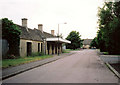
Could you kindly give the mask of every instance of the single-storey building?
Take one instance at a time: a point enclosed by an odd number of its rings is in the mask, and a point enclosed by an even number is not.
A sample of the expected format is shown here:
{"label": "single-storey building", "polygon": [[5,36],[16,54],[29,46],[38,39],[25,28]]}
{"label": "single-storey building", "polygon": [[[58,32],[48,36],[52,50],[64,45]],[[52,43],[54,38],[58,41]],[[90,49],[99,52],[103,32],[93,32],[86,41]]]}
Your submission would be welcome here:
{"label": "single-storey building", "polygon": [[18,25],[17,25],[21,30],[22,34],[21,32],[20,39],[20,56],[28,56],[32,54],[33,53],[41,52],[45,54],[53,54],[62,53],[62,44],[65,43],[71,43],[70,41],[60,38],[54,35],[54,30],[51,30],[51,34],[43,31],[43,26],[42,24],[38,24],[38,29],[34,28],[35,29],[31,29],[27,27],[27,20],[28,19],[24,18],[22,20],[22,26]]}
{"label": "single-storey building", "polygon": [[90,48],[90,43],[91,43],[93,39],[84,39],[83,42],[83,48],[88,49]]}

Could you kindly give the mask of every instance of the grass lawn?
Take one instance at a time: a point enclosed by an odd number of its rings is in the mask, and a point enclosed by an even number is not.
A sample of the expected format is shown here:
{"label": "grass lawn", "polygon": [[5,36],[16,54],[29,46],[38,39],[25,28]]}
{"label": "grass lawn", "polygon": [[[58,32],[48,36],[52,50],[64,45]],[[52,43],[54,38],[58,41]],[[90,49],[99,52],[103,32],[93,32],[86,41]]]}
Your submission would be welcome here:
{"label": "grass lawn", "polygon": [[64,48],[63,53],[70,53],[70,51],[79,51],[81,49],[74,49],[76,50],[70,49],[65,49]]}
{"label": "grass lawn", "polygon": [[69,52],[74,50],[70,49],[63,49],[63,53],[71,53]]}
{"label": "grass lawn", "polygon": [[7,68],[13,66],[15,66],[27,63],[40,60],[43,59],[53,57],[52,55],[46,55],[42,56],[38,56],[32,57],[27,57],[16,59],[6,59],[2,60],[2,68]]}
{"label": "grass lawn", "polygon": [[61,51],[64,53],[70,53],[70,49],[65,49]]}
{"label": "grass lawn", "polygon": [[[107,52],[103,52],[104,55],[111,55]],[[120,55],[116,55],[116,56],[120,56]]]}
{"label": "grass lawn", "polygon": [[68,51],[80,51],[80,49],[74,49],[76,50],[70,49],[65,49]]}
{"label": "grass lawn", "polygon": [[109,53],[107,52],[103,52],[104,55],[109,55]]}

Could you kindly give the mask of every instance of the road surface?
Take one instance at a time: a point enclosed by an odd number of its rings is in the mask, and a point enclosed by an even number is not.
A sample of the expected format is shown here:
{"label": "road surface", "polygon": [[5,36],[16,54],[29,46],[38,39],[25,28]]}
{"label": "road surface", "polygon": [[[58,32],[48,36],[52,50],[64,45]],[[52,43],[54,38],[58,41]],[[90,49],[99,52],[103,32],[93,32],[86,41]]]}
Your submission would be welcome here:
{"label": "road surface", "polygon": [[25,72],[17,75],[13,77],[7,79],[2,82],[7,83],[118,83],[118,79],[103,63],[99,58],[95,50],[91,50],[87,49],[86,50],[78,51],[73,51],[75,52],[74,54],[63,58],[48,64],[46,64],[42,66],[36,68]]}

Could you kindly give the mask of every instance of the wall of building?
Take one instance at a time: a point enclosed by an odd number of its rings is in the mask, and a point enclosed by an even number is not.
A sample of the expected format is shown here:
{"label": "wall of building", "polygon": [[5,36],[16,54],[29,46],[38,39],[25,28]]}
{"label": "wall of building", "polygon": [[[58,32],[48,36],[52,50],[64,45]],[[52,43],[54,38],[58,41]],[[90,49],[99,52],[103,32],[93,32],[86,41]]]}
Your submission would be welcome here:
{"label": "wall of building", "polygon": [[[20,39],[20,56],[22,57],[27,56],[27,42],[31,42],[32,45],[31,50],[32,48],[32,53],[34,53],[38,52],[38,43],[40,43],[40,53],[41,51],[41,46],[42,47],[43,49],[42,49],[44,53],[44,50],[44,43],[43,42],[38,41],[34,41],[30,40]],[[55,43],[49,43],[50,48],[49,49],[49,54],[52,55],[52,51],[53,51],[53,54],[55,54],[55,47],[58,45]],[[60,53],[62,53],[62,44],[60,44]],[[46,54],[48,54],[47,45],[47,43],[45,43],[46,44]],[[52,44],[53,46],[54,44],[54,50],[52,50]],[[58,52],[58,46],[57,48],[57,54]],[[42,42],[42,44],[43,46],[42,46],[41,45]]]}
{"label": "wall of building", "polygon": [[26,48],[27,50],[27,45],[26,40],[20,39],[20,56],[22,57],[27,55],[26,52],[27,52]]}
{"label": "wall of building", "polygon": [[90,48],[90,45],[83,45],[83,48],[88,49]]}
{"label": "wall of building", "polygon": [[1,56],[6,56],[6,55],[9,50],[9,45],[7,41],[8,40],[2,39],[0,39],[0,44],[1,44],[0,48],[1,46],[0,52],[3,52],[1,54],[3,55]]}
{"label": "wall of building", "polygon": [[52,53],[52,45],[50,44],[49,54],[51,55]]}
{"label": "wall of building", "polygon": [[[58,44],[55,42],[48,42],[48,47],[49,45],[48,49],[49,47],[49,53],[50,55],[55,54],[57,54],[58,53]],[[61,52],[61,48],[62,50],[61,46],[62,47],[60,43],[60,54]],[[47,48],[47,52],[48,54],[48,50]],[[53,49],[52,50],[52,48],[53,48]],[[57,49],[56,50],[56,48],[57,48]],[[56,53],[56,52],[57,52],[57,53]]]}
{"label": "wall of building", "polygon": [[38,43],[40,43],[40,53],[41,51],[41,43],[44,43],[39,41],[34,41],[30,40],[20,39],[20,56],[22,57],[27,56],[27,42],[31,42],[32,46],[32,53],[34,53],[38,52]]}
{"label": "wall of building", "polygon": [[[52,55],[52,51],[53,51],[53,54],[56,54],[55,52],[56,48],[57,45],[57,53],[58,55],[58,48],[57,43],[49,43],[49,47],[50,45],[49,50],[49,54]],[[59,54],[60,53],[62,53],[62,44],[60,44]],[[54,44],[54,50],[52,50],[52,44],[53,46]],[[47,51],[48,53],[48,50]]]}

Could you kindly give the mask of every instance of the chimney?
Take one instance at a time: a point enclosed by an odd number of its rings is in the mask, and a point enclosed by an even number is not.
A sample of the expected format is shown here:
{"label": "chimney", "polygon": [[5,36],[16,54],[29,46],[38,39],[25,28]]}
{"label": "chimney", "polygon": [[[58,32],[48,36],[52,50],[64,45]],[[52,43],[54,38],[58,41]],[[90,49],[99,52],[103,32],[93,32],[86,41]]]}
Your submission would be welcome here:
{"label": "chimney", "polygon": [[38,24],[38,30],[40,30],[43,34],[43,25],[42,24]]}
{"label": "chimney", "polygon": [[51,30],[51,33],[54,37],[54,30]]}
{"label": "chimney", "polygon": [[22,21],[22,25],[23,27],[27,27],[27,18],[23,18]]}

